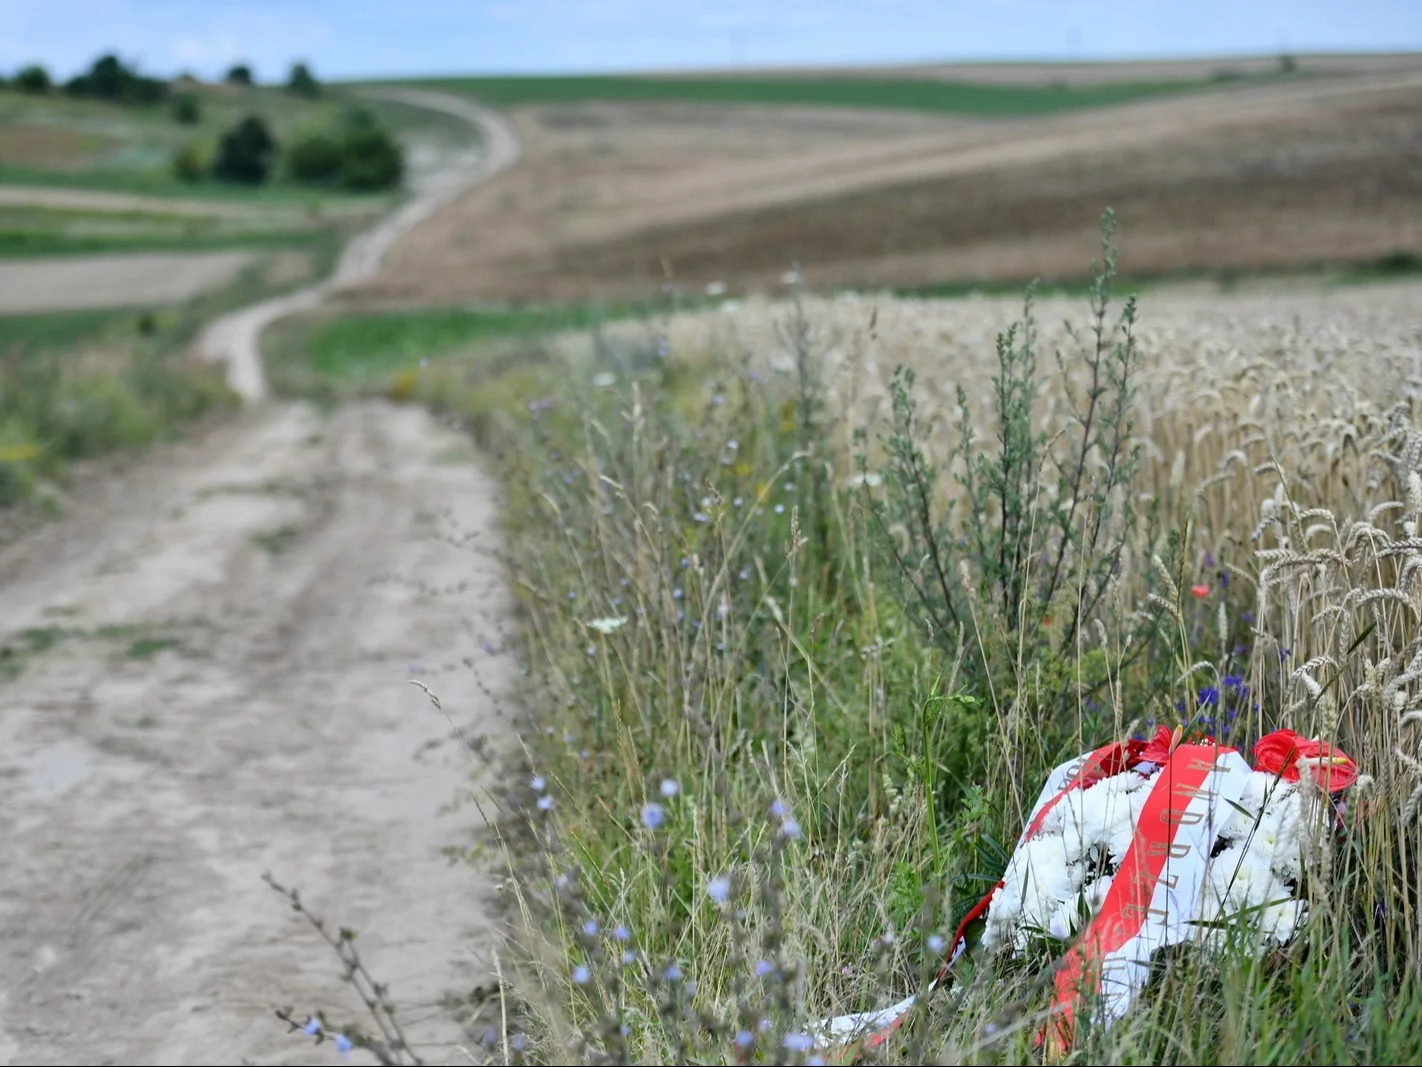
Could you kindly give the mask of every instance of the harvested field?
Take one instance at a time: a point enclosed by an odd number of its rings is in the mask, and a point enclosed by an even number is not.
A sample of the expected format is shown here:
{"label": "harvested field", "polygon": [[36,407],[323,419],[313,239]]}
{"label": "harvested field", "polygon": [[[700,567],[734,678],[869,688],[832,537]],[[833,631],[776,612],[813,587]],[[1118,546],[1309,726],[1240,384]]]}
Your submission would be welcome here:
{"label": "harvested field", "polygon": [[807,266],[812,283],[835,286],[904,285],[1080,276],[1102,207],[1114,206],[1123,226],[1123,270],[1135,275],[1286,268],[1319,262],[1356,262],[1422,249],[1422,73],[1321,78],[1243,87],[1043,118],[989,121],[896,112],[668,104],[571,103],[514,109],[525,152],[522,164],[415,231],[396,248],[383,275],[354,296],[357,303],[406,304],[469,300],[575,299],[646,296],[669,279],[692,288],[719,281],[734,290],[763,288],[796,260]]}
{"label": "harvested field", "polygon": [[256,257],[249,251],[220,251],[200,253],[143,254],[28,259],[0,261],[0,315],[79,309],[175,305],[228,283]]}

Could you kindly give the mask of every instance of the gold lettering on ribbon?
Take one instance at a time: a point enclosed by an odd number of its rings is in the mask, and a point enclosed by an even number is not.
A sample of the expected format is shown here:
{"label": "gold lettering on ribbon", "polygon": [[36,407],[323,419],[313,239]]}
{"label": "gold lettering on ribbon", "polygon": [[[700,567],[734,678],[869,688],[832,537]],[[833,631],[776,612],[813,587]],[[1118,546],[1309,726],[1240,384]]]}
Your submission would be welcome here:
{"label": "gold lettering on ribbon", "polygon": [[[1160,812],[1160,821],[1169,826],[1193,826],[1203,821],[1206,813],[1200,812],[1194,812],[1184,809],[1178,809],[1172,806]],[[1188,854],[1189,846],[1184,846],[1186,851],[1182,854]]]}
{"label": "gold lettering on ribbon", "polygon": [[[1160,858],[1169,855],[1170,858],[1181,859],[1189,855],[1191,850],[1189,844],[1178,844],[1171,842],[1164,842],[1150,841],[1148,845],[1148,855],[1152,858]],[[1162,812],[1162,821],[1165,821],[1164,814]]]}

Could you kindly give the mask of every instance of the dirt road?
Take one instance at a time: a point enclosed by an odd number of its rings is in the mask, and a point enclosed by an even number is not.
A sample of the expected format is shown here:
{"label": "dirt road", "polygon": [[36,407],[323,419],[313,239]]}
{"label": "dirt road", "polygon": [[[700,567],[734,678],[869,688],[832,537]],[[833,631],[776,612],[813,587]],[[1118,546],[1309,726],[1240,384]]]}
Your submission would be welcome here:
{"label": "dirt road", "polygon": [[[357,944],[378,980],[389,984],[408,1033],[427,1063],[470,1062],[460,1050],[467,1013],[440,1004],[492,981],[494,858],[474,804],[513,734],[495,695],[508,691],[499,629],[509,609],[493,550],[496,492],[465,438],[416,409],[366,402],[325,415],[302,403],[268,403],[185,444],[160,447],[81,493],[65,518],[0,552],[0,1064],[117,1064],[338,1063],[335,1047],[288,1034],[272,1009],[326,1010],[334,1021],[361,1020],[361,1010],[329,949],[261,879],[263,871],[298,889],[314,911],[361,932]],[[334,284],[372,269],[390,236],[507,155],[508,146],[438,182],[346,255]],[[249,396],[263,392],[254,339],[265,310],[218,335]],[[478,851],[481,872],[442,854],[448,848]],[[441,699],[447,719],[410,680],[424,681]]]}
{"label": "dirt road", "polygon": [[0,554],[0,590],[13,678],[0,686],[0,1064],[334,1063],[335,1053],[287,1035],[270,1013],[278,1005],[358,1017],[333,957],[259,878],[264,870],[299,888],[315,909],[362,932],[363,951],[415,1020],[411,1029],[432,1062],[445,1062],[457,1035],[431,1002],[487,980],[490,939],[479,877],[439,855],[442,846],[472,843],[477,813],[438,816],[488,756],[464,752],[447,722],[407,679],[426,680],[473,743],[500,745],[509,731],[479,682],[498,692],[505,673],[496,649],[505,596],[491,560],[437,538],[445,528],[493,536],[494,490],[463,440],[419,410],[370,404],[343,409],[327,421],[305,405],[276,405],[252,412],[199,443],[158,452],[47,531]]}
{"label": "dirt road", "polygon": [[197,349],[205,359],[226,364],[229,385],[247,401],[261,399],[266,393],[259,348],[259,336],[268,325],[287,315],[317,307],[331,294],[374,277],[388,249],[402,236],[480,182],[512,165],[519,156],[519,143],[511,128],[499,115],[458,96],[422,90],[392,89],[379,91],[380,97],[456,115],[481,131],[482,148],[425,177],[408,202],[344,248],[333,275],[319,283],[243,309],[214,321],[198,341]]}

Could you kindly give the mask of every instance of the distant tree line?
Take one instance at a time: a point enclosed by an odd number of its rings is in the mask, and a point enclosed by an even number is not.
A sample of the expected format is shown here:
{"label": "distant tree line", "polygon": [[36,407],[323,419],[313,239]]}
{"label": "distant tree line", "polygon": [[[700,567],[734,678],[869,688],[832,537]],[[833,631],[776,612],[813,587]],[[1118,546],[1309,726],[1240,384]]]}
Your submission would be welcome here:
{"label": "distant tree line", "polygon": [[[248,113],[219,134],[214,148],[195,141],[183,146],[172,161],[173,174],[186,182],[210,180],[259,186],[279,174],[300,184],[365,191],[397,187],[405,173],[401,147],[366,108],[352,106],[343,110],[325,129],[307,131],[293,137],[286,146],[279,144],[265,117]],[[61,91],[66,95],[125,106],[149,107],[168,104],[175,122],[198,126],[203,117],[202,86],[187,75],[171,80],[150,77],[112,53],[97,58],[86,71],[57,86],[46,67],[33,63],[18,70],[8,81],[0,74],[0,86],[40,97]],[[325,91],[306,62],[293,62],[283,88],[291,95],[312,101]],[[251,65],[237,62],[226,71],[223,81],[232,89],[247,89],[258,85]]]}

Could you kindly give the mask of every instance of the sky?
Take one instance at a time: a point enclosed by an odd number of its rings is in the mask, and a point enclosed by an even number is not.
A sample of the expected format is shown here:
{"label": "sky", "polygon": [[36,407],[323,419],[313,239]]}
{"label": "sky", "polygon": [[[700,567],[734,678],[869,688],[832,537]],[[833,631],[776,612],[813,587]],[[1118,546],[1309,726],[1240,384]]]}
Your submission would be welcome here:
{"label": "sky", "polygon": [[215,75],[237,60],[251,63],[259,78],[281,78],[295,57],[309,60],[320,77],[337,78],[434,74],[557,73],[1003,59],[1157,58],[1321,51],[1422,51],[1422,0],[693,0],[123,0],[0,0],[0,70],[38,60],[62,77],[75,73],[102,52],[114,51],[151,73]]}

